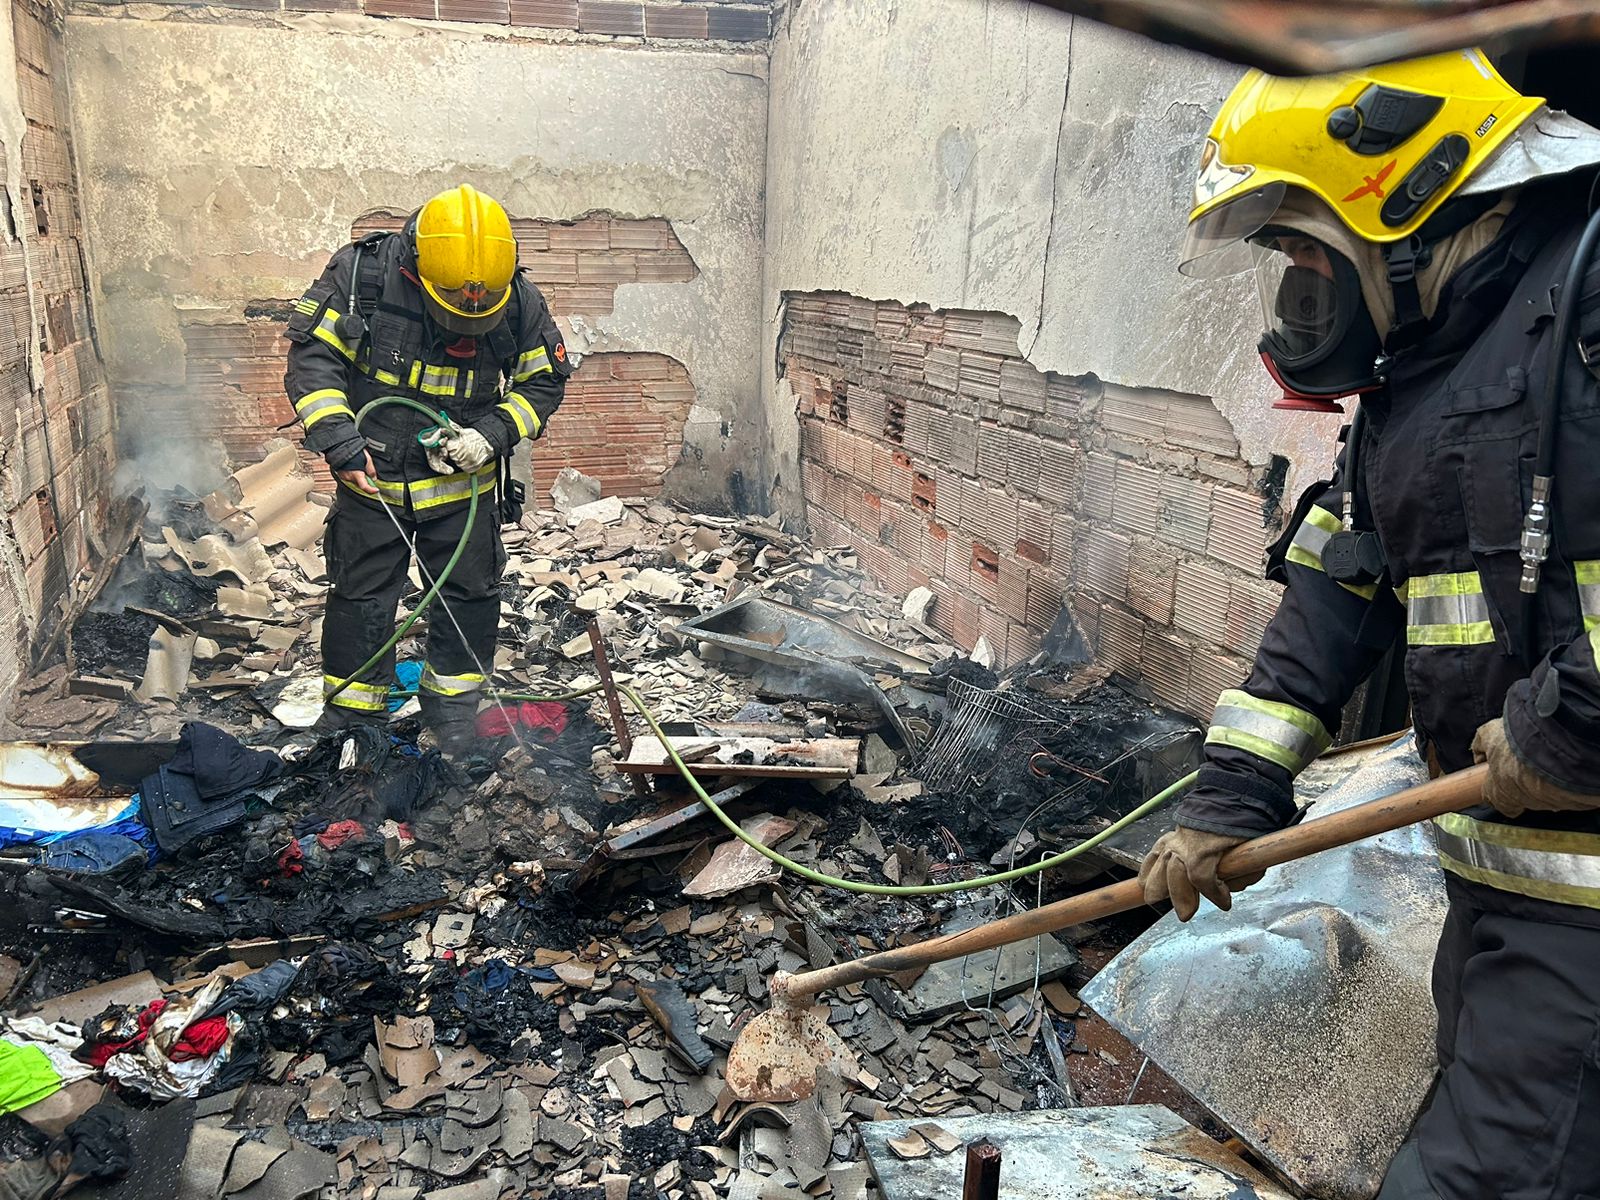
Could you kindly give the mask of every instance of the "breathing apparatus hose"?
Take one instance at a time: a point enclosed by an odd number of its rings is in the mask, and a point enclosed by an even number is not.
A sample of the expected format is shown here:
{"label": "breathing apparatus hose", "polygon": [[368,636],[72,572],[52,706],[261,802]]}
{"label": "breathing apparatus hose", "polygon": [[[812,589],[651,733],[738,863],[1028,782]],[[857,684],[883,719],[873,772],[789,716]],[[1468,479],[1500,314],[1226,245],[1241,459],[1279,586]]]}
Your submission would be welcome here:
{"label": "breathing apparatus hose", "polygon": [[[905,897],[936,895],[965,891],[1017,881],[1066,863],[1100,844],[1164,804],[1197,779],[1193,773],[1166,788],[1100,832],[1073,847],[1028,865],[971,879],[924,885],[882,885],[844,879],[814,870],[757,841],[739,826],[697,779],[659,723],[657,717],[633,688],[621,683],[616,687],[645,721],[694,795],[732,835],[778,866],[814,884],[855,893]],[[480,498],[478,476],[469,472],[469,503],[464,530],[448,561],[413,610],[375,654],[323,697],[326,704],[382,661],[437,598],[464,553],[474,526]],[[570,702],[597,693],[603,685],[597,684],[580,689],[545,695],[531,693],[490,691],[489,696],[501,701]],[[357,430],[368,414],[388,405],[401,405],[445,424],[446,416],[409,397],[384,396],[365,406],[356,418]],[[391,696],[412,697],[416,692],[392,689]]]}
{"label": "breathing apparatus hose", "polygon": [[[325,705],[385,659],[437,597],[461,558],[471,537],[479,504],[479,480],[476,472],[468,472],[469,496],[467,515],[460,539],[445,565],[409,616],[399,625],[392,636],[365,662],[324,696]],[[384,396],[376,399],[362,408],[355,420],[357,431],[368,416],[379,408],[394,405],[408,407],[445,425],[449,420],[444,414],[408,397],[398,396]],[[388,503],[379,497],[378,503]]]}

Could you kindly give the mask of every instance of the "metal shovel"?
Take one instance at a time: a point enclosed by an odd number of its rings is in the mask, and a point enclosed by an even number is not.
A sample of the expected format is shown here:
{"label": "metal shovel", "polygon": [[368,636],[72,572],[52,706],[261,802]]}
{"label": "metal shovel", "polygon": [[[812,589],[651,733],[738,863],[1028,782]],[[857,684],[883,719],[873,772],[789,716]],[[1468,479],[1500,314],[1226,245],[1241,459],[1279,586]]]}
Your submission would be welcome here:
{"label": "metal shovel", "polygon": [[[809,1003],[810,998],[826,990],[942,962],[1132,909],[1145,903],[1138,880],[1127,880],[966,930],[795,975],[779,973],[768,982],[773,1007],[752,1019],[739,1034],[729,1055],[725,1082],[741,1100],[779,1103],[803,1099],[813,1093],[818,1070],[834,1064],[849,1069],[854,1059],[840,1037],[829,1028],[827,1007]],[[1249,877],[1268,868],[1481,803],[1482,782],[1487,768],[1479,766],[1241,844],[1223,858],[1218,872],[1226,879]]]}

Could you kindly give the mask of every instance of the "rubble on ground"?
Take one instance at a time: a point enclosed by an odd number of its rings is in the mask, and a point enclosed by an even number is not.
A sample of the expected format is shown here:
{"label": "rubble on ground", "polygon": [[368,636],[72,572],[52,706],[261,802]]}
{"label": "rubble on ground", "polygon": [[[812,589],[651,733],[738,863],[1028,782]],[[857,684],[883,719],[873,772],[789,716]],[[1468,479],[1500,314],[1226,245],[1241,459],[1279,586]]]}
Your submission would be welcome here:
{"label": "rubble on ground", "polygon": [[[312,731],[322,692],[318,647],[327,571],[303,513],[322,501],[280,452],[210,497],[155,497],[137,546],[68,636],[64,658],[28,682],[8,722],[30,752],[0,763],[0,985],[0,1048],[37,1048],[35,1094],[0,1101],[58,1133],[86,1113],[110,1114],[183,1195],[472,1200],[521,1195],[597,1199],[869,1195],[860,1124],[892,1118],[913,1123],[893,1152],[944,1156],[961,1144],[939,1123],[1096,1100],[1080,1064],[1117,1058],[1073,993],[1074,945],[1055,939],[823,998],[858,1063],[795,1105],[742,1104],[722,1084],[722,1063],[740,1025],[767,1004],[767,978],[973,924],[1023,901],[1002,891],[914,900],[837,892],[786,876],[708,819],[636,712],[620,735],[604,689],[576,701],[511,699],[486,706],[479,725],[493,752],[461,762],[443,760],[397,695],[389,733]],[[1044,665],[1000,683],[926,624],[928,596],[889,596],[861,573],[851,548],[812,545],[763,518],[698,515],[652,499],[601,497],[590,480],[562,478],[557,505],[508,530],[496,680],[503,691],[550,697],[600,684],[593,627],[617,682],[637,691],[694,771],[758,840],[824,874],[902,885],[972,878],[1100,828],[1157,782],[1147,749],[1192,740],[1195,730],[1085,669]],[[402,683],[420,668],[422,622],[399,647]],[[1143,1096],[1184,1102],[1153,1069]],[[995,695],[1026,697],[1026,722],[1001,712]],[[942,745],[937,788],[914,773]]]}

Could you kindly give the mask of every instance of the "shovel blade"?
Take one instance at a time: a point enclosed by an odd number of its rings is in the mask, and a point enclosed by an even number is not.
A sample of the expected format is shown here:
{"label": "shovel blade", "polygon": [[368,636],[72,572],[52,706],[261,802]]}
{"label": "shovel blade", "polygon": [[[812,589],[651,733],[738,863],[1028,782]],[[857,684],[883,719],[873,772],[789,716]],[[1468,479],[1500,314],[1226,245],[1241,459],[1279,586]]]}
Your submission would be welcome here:
{"label": "shovel blade", "polygon": [[843,1074],[853,1074],[857,1065],[853,1054],[828,1024],[828,1010],[824,1005],[787,1009],[780,1006],[755,1016],[740,1032],[727,1058],[726,1083],[734,1095],[744,1101],[785,1103],[807,1099],[814,1093],[818,1072],[830,1066]]}

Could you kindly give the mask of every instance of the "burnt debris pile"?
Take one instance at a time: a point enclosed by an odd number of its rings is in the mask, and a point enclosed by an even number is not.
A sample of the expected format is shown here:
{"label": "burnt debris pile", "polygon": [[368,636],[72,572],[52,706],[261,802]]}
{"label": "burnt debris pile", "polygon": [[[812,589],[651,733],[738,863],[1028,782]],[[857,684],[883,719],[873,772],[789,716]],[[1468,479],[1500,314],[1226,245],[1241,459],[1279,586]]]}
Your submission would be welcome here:
{"label": "burnt debris pile", "polygon": [[[99,1189],[98,1176],[162,1177],[138,1196],[679,1198],[867,1195],[862,1123],[909,1118],[921,1131],[898,1140],[907,1157],[948,1155],[957,1143],[939,1123],[1083,1100],[1073,1068],[1106,1053],[1070,989],[1080,956],[1057,937],[826,997],[857,1064],[792,1105],[742,1103],[722,1082],[726,1054],[742,1024],[768,1004],[768,978],[965,927],[1022,902],[1006,890],[925,899],[861,895],[803,882],[728,834],[686,784],[657,733],[606,680],[639,696],[696,779],[752,840],[823,874],[900,886],[970,879],[1106,824],[1187,769],[1196,730],[1090,667],[1027,663],[999,675],[928,625],[926,599],[890,597],[863,576],[849,547],[813,547],[762,518],[720,517],[614,496],[572,505],[570,480],[554,489],[558,506],[508,530],[495,700],[482,709],[476,752],[445,758],[415,718],[414,688],[427,616],[402,643],[386,727],[320,728],[321,509],[290,454],[276,453],[211,497],[157,497],[121,565],[75,613],[70,632],[18,701],[0,770],[0,1065],[0,1179]],[[110,1127],[123,1133],[133,1164],[99,1151]],[[289,489],[303,505],[264,504]]]}

